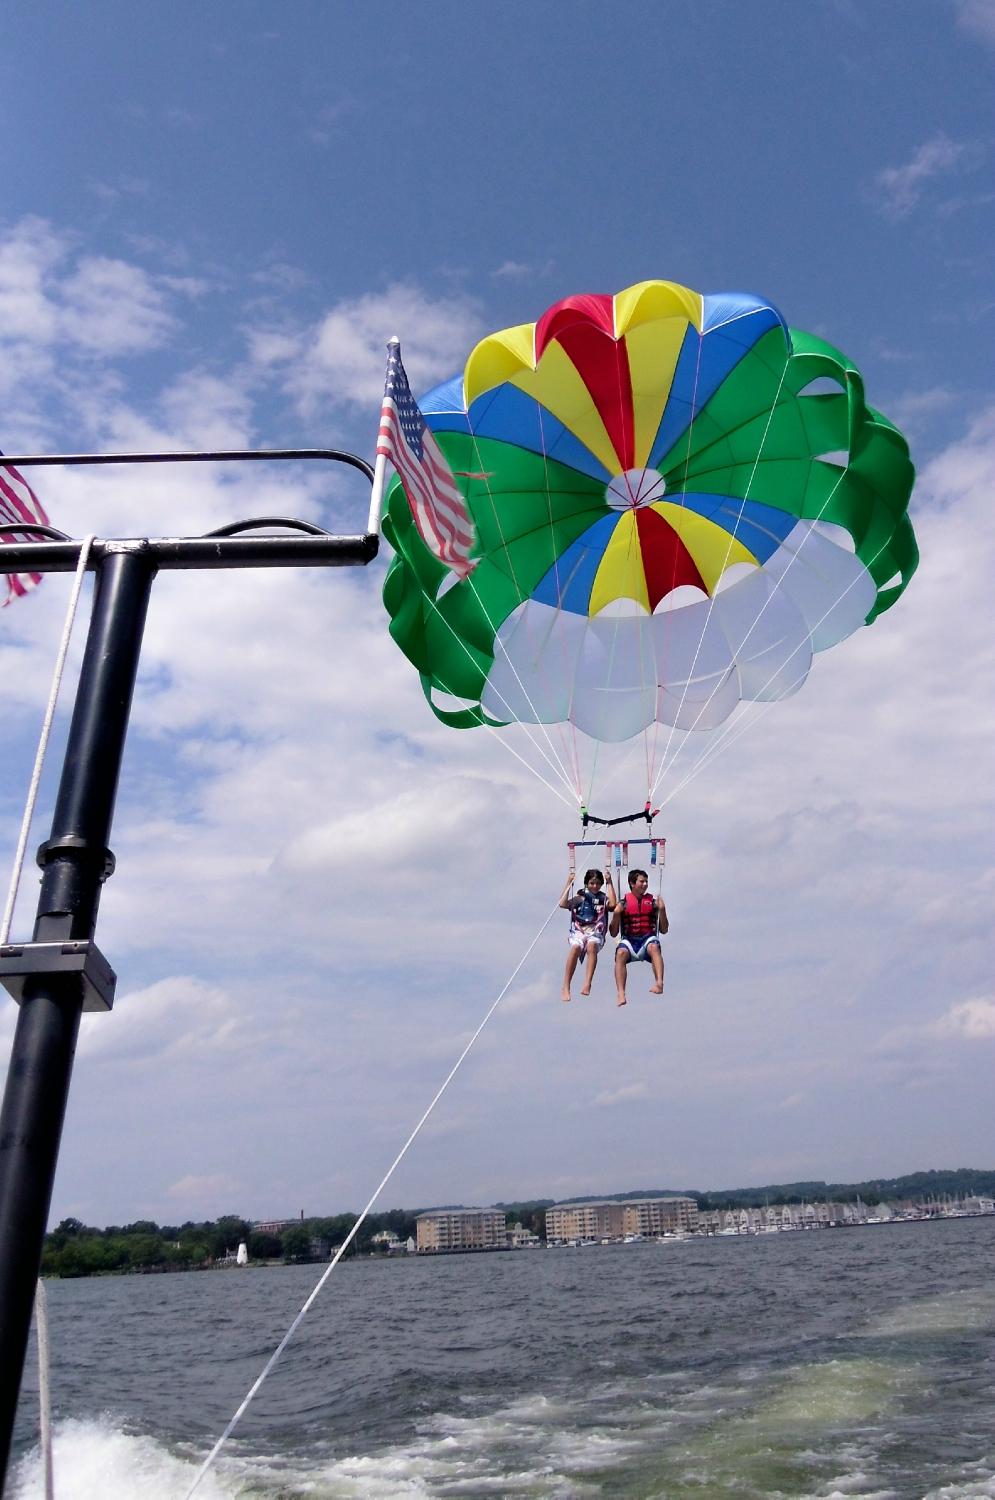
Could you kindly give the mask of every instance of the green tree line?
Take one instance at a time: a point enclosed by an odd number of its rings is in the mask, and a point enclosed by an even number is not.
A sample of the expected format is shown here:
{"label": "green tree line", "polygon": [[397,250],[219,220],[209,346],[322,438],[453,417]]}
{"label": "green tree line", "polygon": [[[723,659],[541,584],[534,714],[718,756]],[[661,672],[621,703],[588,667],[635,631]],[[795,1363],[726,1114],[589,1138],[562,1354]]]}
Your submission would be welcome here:
{"label": "green tree line", "polygon": [[[239,1243],[245,1242],[251,1260],[282,1260],[287,1263],[326,1259],[342,1244],[358,1218],[348,1213],[293,1221],[276,1231],[261,1231],[238,1215],[226,1215],[216,1220],[163,1226],[149,1220],[102,1228],[88,1226],[73,1217],[62,1220],[45,1238],[41,1274],[67,1278],[116,1273],[162,1272],[209,1268],[236,1251]],[[349,1249],[348,1254],[374,1253],[373,1237],[382,1230],[393,1230],[402,1241],[415,1234],[415,1212],[395,1210],[367,1218]]]}

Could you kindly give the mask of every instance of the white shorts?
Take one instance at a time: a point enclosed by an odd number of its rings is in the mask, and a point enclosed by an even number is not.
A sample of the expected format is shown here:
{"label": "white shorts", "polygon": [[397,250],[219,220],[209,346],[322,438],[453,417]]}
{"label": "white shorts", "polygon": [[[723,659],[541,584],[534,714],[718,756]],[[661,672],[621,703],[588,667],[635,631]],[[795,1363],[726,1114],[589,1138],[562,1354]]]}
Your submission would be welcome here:
{"label": "white shorts", "polygon": [[588,946],[592,946],[595,950],[599,950],[603,947],[605,939],[604,934],[593,930],[574,929],[568,933],[568,943],[584,954],[587,950]]}
{"label": "white shorts", "polygon": [[634,960],[651,962],[651,957],[649,951],[650,944],[656,944],[658,951],[662,951],[658,935],[654,933],[638,939],[621,938],[615,951],[626,950]]}

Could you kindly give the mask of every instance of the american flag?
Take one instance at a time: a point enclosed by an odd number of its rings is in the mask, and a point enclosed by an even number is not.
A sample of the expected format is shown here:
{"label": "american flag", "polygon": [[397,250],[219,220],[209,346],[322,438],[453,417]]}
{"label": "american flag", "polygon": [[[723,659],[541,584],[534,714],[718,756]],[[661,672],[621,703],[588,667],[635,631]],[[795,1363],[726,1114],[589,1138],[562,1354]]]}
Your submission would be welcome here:
{"label": "american flag", "polygon": [[474,540],[473,524],[449,466],[411,392],[397,342],[389,344],[387,372],[376,453],[389,457],[401,480],[416,526],[426,545],[436,558],[464,578],[473,568],[469,556]]}
{"label": "american flag", "polygon": [[[1,522],[49,524],[48,518],[42,506],[28,484],[15,468],[0,463],[0,542],[17,542],[31,539],[28,533],[3,533]],[[0,602],[0,607],[4,607],[15,598],[22,596],[41,581],[41,575],[32,573],[24,574],[12,573],[7,575],[0,574],[0,589],[4,595]]]}

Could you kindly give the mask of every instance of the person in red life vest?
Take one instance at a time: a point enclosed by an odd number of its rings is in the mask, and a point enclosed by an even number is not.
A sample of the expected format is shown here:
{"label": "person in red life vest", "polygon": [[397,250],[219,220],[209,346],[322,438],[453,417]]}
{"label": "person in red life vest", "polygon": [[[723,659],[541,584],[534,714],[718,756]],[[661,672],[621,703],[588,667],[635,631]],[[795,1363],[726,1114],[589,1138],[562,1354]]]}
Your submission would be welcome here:
{"label": "person in red life vest", "polygon": [[664,974],[660,937],[670,929],[664,902],[647,894],[648,876],[644,870],[634,868],[628,875],[629,891],[622,900],[615,903],[611,920],[610,932],[613,937],[621,935],[616,951],[615,970],[618,1007],[626,1004],[627,967],[630,961],[639,960],[650,962],[655,979],[649,993],[659,995],[663,992]]}
{"label": "person in red life vest", "polygon": [[569,948],[561,995],[562,1001],[569,1002],[571,998],[570,987],[573,975],[582,955],[587,956],[582,995],[589,996],[600,950],[607,935],[609,911],[616,905],[616,897],[610,873],[606,871],[607,883],[607,896],[604,889],[605,879],[597,869],[585,872],[583,889],[575,895],[571,895],[575,878],[575,871],[572,867],[558,906],[571,912],[568,940]]}

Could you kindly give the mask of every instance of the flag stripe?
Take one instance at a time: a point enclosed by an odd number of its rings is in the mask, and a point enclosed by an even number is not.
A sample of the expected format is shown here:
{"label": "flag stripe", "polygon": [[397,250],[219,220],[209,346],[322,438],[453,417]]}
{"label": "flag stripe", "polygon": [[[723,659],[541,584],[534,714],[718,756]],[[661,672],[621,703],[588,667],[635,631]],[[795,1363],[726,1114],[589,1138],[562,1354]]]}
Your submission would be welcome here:
{"label": "flag stripe", "polygon": [[[451,483],[451,474],[442,457],[438,461],[426,441],[424,459],[434,484],[427,484],[418,466],[405,457],[405,451],[397,447],[398,441],[404,441],[396,424],[396,414],[391,410],[390,416],[393,420],[381,427],[381,443],[377,449],[390,457],[402,479],[417,489],[423,503],[430,508],[435,500],[433,519],[448,532],[451,538],[466,546],[472,544],[473,532],[458,490]],[[448,489],[442,489],[448,482],[457,503],[450,501]]]}
{"label": "flag stripe", "polygon": [[[11,542],[24,540],[23,533],[3,533],[2,522],[48,524],[48,516],[30,487],[15,468],[0,464],[0,542]],[[15,598],[22,597],[41,582],[41,575],[34,573],[1,574],[3,597],[0,601],[0,607],[4,607]]]}

